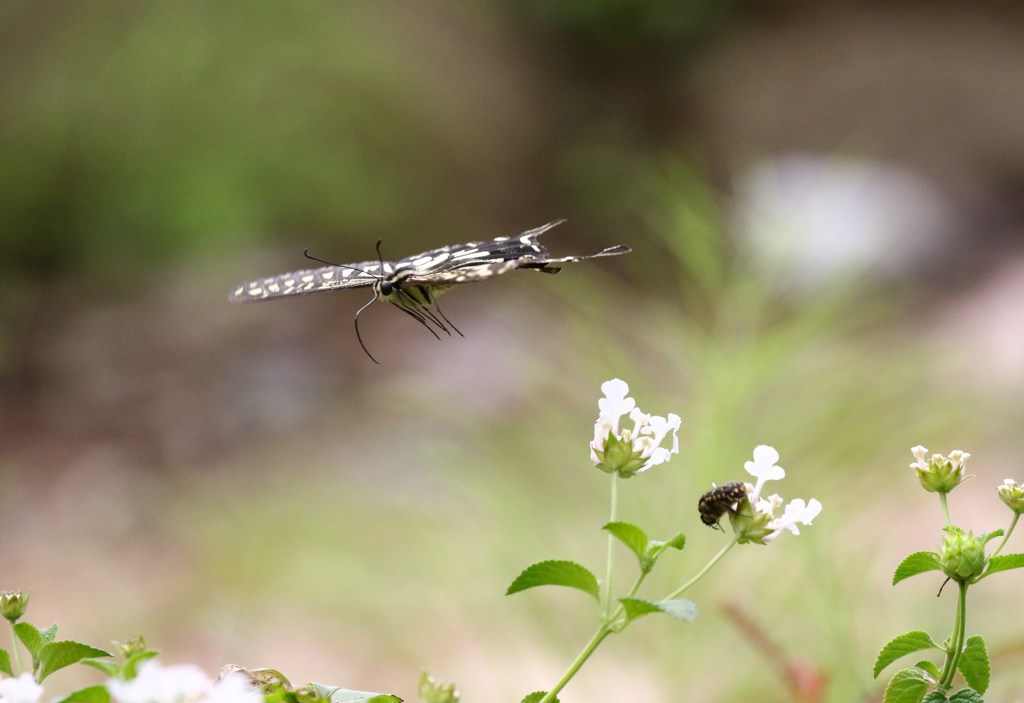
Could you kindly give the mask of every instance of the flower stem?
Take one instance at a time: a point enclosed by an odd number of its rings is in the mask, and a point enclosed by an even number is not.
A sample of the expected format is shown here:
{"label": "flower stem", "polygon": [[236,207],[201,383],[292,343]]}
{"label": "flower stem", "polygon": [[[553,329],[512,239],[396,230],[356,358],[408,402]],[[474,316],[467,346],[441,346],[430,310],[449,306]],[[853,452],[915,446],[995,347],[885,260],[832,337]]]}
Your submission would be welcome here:
{"label": "flower stem", "polygon": [[557,683],[538,703],[550,703],[555,700],[558,693],[565,687],[605,638],[612,632],[607,623],[602,623],[591,639],[579,654],[562,677]]}
{"label": "flower stem", "polygon": [[958,663],[963,651],[966,628],[966,602],[967,584],[958,582],[958,597],[957,610],[954,625],[954,630],[951,636],[951,642],[947,650],[946,661],[939,680],[939,685],[945,688],[949,687],[957,670]]}
{"label": "flower stem", "polygon": [[989,556],[990,559],[999,553],[1008,540],[1014,529],[1020,517],[1020,513],[1014,513],[1014,516],[1002,539],[997,547]]}
{"label": "flower stem", "polygon": [[12,651],[14,662],[14,667],[15,673],[19,675],[24,672],[21,660],[19,642],[14,629],[14,622],[11,622]]}
{"label": "flower stem", "polygon": [[948,506],[947,493],[941,492],[939,494],[941,504],[945,517],[947,526],[951,526],[952,524]]}
{"label": "flower stem", "polygon": [[[604,584],[604,598],[603,611],[604,621],[608,620],[611,612],[612,602],[612,577],[614,557],[614,544],[615,538],[610,532],[608,538],[606,566],[606,570]],[[608,522],[615,522],[617,518],[618,473],[611,473],[611,480],[610,503],[610,514]]]}
{"label": "flower stem", "polygon": [[694,576],[688,581],[664,598],[663,600],[671,600],[676,598],[682,594],[696,583],[711,570],[714,565],[724,557],[726,553],[738,543],[738,536],[734,536],[734,538],[726,545]]}

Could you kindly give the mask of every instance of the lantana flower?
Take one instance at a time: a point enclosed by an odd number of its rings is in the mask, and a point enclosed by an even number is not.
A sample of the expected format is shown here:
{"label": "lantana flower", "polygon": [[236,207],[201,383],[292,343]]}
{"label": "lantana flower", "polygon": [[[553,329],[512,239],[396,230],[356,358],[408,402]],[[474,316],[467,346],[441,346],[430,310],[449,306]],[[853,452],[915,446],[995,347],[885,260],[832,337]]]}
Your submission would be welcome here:
{"label": "lantana flower", "polygon": [[915,470],[920,483],[925,490],[945,494],[949,493],[960,484],[974,476],[964,474],[966,461],[970,458],[971,454],[958,450],[951,451],[948,457],[936,453],[928,457],[928,450],[924,447],[919,445],[910,449],[916,460],[909,467]]}
{"label": "lantana flower", "polygon": [[[822,510],[821,502],[813,498],[808,501],[798,498],[784,505],[782,516],[775,517],[775,511],[785,503],[777,493],[763,498],[762,493],[767,480],[781,480],[787,473],[778,463],[779,454],[772,446],[760,445],[753,451],[753,461],[745,461],[745,468],[756,480],[749,491],[748,498],[738,506],[733,524],[738,534],[740,543],[751,542],[761,544],[766,544],[776,539],[786,531],[800,535],[799,525],[810,525]],[[750,510],[750,516],[746,517],[746,510]]]}
{"label": "lantana flower", "polygon": [[1024,513],[1024,486],[1011,479],[1005,479],[1003,483],[997,487],[997,492],[1001,500],[1017,515]]}
{"label": "lantana flower", "polygon": [[[620,379],[612,379],[602,384],[601,388],[605,397],[598,400],[599,412],[594,431],[594,439],[590,445],[592,461],[600,470],[627,478],[669,460],[679,449],[677,433],[682,419],[672,412],[666,417],[646,414],[637,407],[635,400],[627,395],[629,391],[628,385]],[[622,418],[627,415],[633,427],[622,427]],[[672,438],[670,447],[662,446],[670,434]]]}
{"label": "lantana flower", "polygon": [[119,703],[262,703],[263,695],[240,674],[229,674],[215,681],[211,679],[198,667],[188,664],[163,667],[158,661],[148,661],[140,668],[136,677],[130,680],[112,679],[107,682],[107,688],[113,700]]}
{"label": "lantana flower", "polygon": [[5,677],[0,680],[0,703],[39,703],[44,690],[34,679],[30,673],[26,672],[16,677]]}

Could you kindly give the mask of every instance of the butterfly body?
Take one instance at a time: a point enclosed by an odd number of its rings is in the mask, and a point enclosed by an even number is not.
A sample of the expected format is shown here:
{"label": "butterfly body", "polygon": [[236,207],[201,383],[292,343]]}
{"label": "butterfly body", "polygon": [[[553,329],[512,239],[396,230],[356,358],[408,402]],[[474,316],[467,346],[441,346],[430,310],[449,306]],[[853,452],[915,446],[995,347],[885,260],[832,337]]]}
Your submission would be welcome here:
{"label": "butterfly body", "polygon": [[515,236],[441,247],[392,262],[383,260],[324,266],[254,280],[237,287],[228,297],[233,302],[249,302],[344,289],[372,287],[374,297],[371,303],[379,299],[389,301],[419,321],[437,336],[431,325],[448,334],[450,328],[461,335],[437,307],[436,296],[454,286],[489,279],[516,269],[533,269],[546,273],[558,273],[563,263],[573,263],[592,258],[628,253],[631,248],[620,245],[589,255],[555,257],[537,240],[543,233],[565,221],[557,220]]}

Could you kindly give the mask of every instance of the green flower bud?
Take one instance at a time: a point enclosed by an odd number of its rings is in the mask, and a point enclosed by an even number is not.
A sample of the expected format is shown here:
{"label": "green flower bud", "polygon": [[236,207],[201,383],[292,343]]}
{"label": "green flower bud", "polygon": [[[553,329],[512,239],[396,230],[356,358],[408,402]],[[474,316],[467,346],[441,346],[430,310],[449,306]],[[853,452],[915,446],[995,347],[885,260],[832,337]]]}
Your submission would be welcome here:
{"label": "green flower bud", "polygon": [[939,559],[942,570],[949,578],[960,583],[964,583],[980,575],[984,570],[986,563],[984,547],[991,535],[980,535],[976,537],[971,531],[965,532],[961,528],[951,526],[944,529],[947,534],[943,539],[939,552]]}
{"label": "green flower bud", "polygon": [[0,593],[0,611],[6,619],[13,623],[20,619],[26,611],[29,603],[29,593],[24,591],[4,591]]}
{"label": "green flower bud", "polygon": [[1022,486],[1011,479],[1005,479],[1002,485],[998,486],[997,491],[1000,498],[1014,513],[1019,515],[1024,513],[1024,486]]}
{"label": "green flower bud", "polygon": [[454,683],[439,683],[425,672],[421,676],[419,685],[418,694],[421,700],[425,703],[458,703],[460,699],[460,695],[456,688]]}
{"label": "green flower bud", "polygon": [[124,642],[114,641],[113,643],[120,654],[126,659],[128,659],[135,655],[146,651],[146,644],[143,636],[140,634]]}
{"label": "green flower bud", "polygon": [[965,462],[971,455],[956,449],[946,457],[940,454],[934,454],[927,459],[927,449],[922,446],[915,446],[911,451],[917,460],[909,466],[916,471],[919,482],[926,491],[947,494],[963,482],[974,476],[964,475]]}

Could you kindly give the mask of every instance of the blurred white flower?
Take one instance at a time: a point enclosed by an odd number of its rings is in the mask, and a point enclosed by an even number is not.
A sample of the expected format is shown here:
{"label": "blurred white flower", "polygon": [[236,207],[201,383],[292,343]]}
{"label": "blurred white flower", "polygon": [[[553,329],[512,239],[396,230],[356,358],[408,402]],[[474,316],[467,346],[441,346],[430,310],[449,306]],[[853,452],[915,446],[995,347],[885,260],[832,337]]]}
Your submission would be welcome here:
{"label": "blurred white flower", "polygon": [[798,524],[809,525],[821,513],[822,505],[818,500],[813,498],[806,502],[798,497],[785,506],[783,515],[770,521],[767,526],[772,532],[763,538],[765,542],[770,542],[787,530],[794,534],[800,534]]}
{"label": "blurred white flower", "polygon": [[21,674],[17,677],[6,677],[0,680],[0,703],[39,703],[44,690],[34,679],[31,674],[26,672]]}
{"label": "blurred white flower", "polygon": [[744,465],[746,471],[757,479],[750,494],[750,501],[755,504],[760,497],[765,483],[770,480],[781,480],[786,474],[784,469],[776,464],[780,457],[776,449],[768,445],[758,445],[753,451],[753,461],[747,461]]}
{"label": "blurred white flower", "polygon": [[213,681],[196,666],[187,664],[164,667],[156,661],[149,661],[142,665],[134,679],[128,680],[112,679],[107,681],[107,688],[113,699],[119,703],[190,703],[203,701],[213,686]]}
{"label": "blurred white flower", "polygon": [[205,699],[205,703],[263,703],[264,698],[262,693],[257,688],[253,686],[249,679],[240,673],[229,673],[216,681]]}

